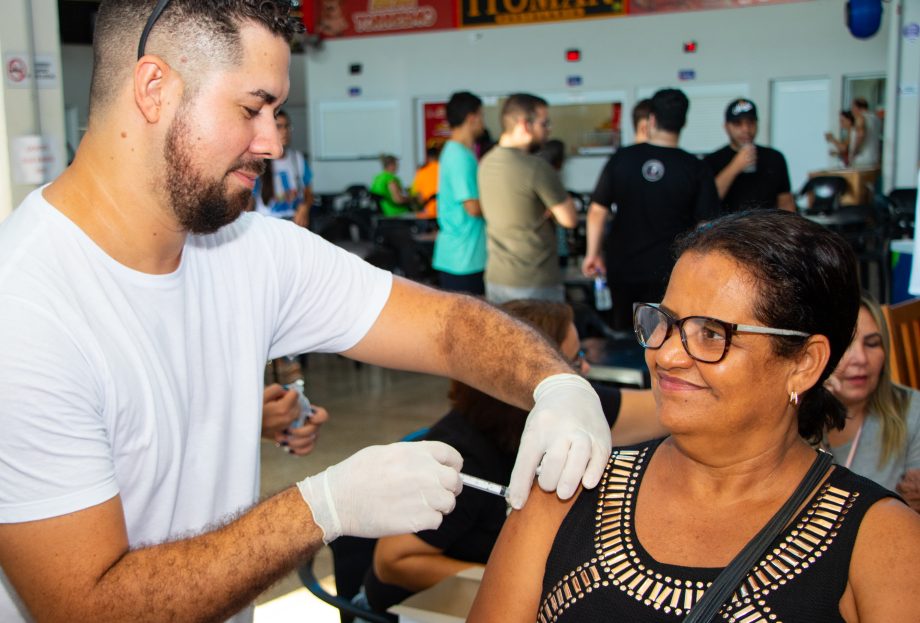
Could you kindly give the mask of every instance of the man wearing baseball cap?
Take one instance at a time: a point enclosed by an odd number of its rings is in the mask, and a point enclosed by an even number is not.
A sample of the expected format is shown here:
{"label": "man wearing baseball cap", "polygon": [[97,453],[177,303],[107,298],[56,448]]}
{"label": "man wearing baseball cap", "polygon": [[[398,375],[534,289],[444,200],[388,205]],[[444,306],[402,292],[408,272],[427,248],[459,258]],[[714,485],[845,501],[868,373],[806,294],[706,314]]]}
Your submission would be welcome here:
{"label": "man wearing baseball cap", "polygon": [[726,109],[724,126],[729,138],[729,144],[704,158],[713,172],[724,214],[749,209],[777,208],[795,212],[795,204],[790,188],[789,174],[784,156],[777,150],[754,143],[758,128],[757,108],[753,102],[743,97],[730,102]]}

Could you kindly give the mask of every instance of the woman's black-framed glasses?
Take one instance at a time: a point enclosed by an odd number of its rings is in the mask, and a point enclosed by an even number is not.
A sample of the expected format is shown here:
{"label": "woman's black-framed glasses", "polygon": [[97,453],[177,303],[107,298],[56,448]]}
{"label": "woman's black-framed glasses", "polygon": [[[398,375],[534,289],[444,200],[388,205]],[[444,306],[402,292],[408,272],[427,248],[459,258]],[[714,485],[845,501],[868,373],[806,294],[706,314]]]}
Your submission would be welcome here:
{"label": "woman's black-framed glasses", "polygon": [[723,359],[730,345],[733,333],[741,332],[758,334],[784,336],[809,337],[809,334],[799,331],[731,323],[706,316],[690,316],[678,319],[673,316],[656,304],[644,303],[634,303],[633,308],[634,331],[641,346],[646,349],[659,349],[671,335],[673,327],[677,327],[685,350],[690,357],[703,363],[717,363]]}
{"label": "woman's black-framed glasses", "polygon": [[158,1],[147,21],[140,38],[138,48],[138,59],[142,58],[145,52],[146,42],[150,32],[155,24],[162,14],[170,0],[158,0]]}

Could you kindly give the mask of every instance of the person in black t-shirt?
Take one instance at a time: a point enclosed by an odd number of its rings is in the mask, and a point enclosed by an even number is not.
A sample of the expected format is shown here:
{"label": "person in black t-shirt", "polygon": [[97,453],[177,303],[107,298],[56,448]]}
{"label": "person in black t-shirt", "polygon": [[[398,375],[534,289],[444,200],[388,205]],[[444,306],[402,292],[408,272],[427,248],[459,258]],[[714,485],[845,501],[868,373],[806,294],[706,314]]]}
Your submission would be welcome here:
{"label": "person in black t-shirt", "polygon": [[[373,564],[364,577],[364,590],[368,606],[383,614],[391,606],[465,568],[485,565],[508,512],[506,499],[464,486],[453,510],[437,529],[382,538],[376,545]],[[509,482],[527,413],[455,380],[450,389],[451,411],[430,428],[424,438],[448,443],[464,457],[463,473],[498,483]],[[656,408],[650,390],[633,390],[604,386],[595,386],[616,443],[622,445],[664,434],[655,414]],[[507,313],[530,324],[559,349],[579,373],[586,374],[589,368],[581,351],[572,308],[565,303],[534,300],[516,300],[499,306]]]}
{"label": "person in black t-shirt", "polygon": [[783,154],[772,148],[753,144],[758,128],[757,108],[752,101],[745,99],[736,99],[729,104],[725,113],[725,129],[730,141],[727,145],[704,158],[715,176],[717,189],[722,200],[723,214],[749,209],[778,208],[789,211],[795,211],[795,203],[791,192],[787,165]]}
{"label": "person in black t-shirt", "polygon": [[[582,269],[586,276],[607,275],[614,308],[605,318],[616,330],[632,330],[632,306],[633,302],[660,301],[673,264],[671,245],[678,236],[700,222],[718,216],[720,208],[712,173],[702,161],[677,146],[689,106],[686,96],[677,89],[665,89],[654,94],[649,119],[649,142],[620,149],[609,160],[602,172],[593,195],[587,222],[587,249]],[[608,233],[604,236],[606,222],[614,203],[617,211]]]}

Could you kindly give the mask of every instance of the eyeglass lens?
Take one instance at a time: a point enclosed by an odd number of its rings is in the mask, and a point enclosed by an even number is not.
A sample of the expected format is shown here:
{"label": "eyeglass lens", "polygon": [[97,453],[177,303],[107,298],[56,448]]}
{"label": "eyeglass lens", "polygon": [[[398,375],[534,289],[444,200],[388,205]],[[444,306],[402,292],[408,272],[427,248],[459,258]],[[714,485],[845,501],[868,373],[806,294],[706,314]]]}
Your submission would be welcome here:
{"label": "eyeglass lens", "polygon": [[656,349],[661,347],[669,335],[671,326],[677,325],[685,348],[692,358],[705,362],[717,362],[723,357],[728,340],[727,327],[718,320],[699,316],[688,317],[679,321],[671,317],[665,312],[655,307],[643,305],[636,308],[635,315],[635,330],[641,345],[645,348]]}

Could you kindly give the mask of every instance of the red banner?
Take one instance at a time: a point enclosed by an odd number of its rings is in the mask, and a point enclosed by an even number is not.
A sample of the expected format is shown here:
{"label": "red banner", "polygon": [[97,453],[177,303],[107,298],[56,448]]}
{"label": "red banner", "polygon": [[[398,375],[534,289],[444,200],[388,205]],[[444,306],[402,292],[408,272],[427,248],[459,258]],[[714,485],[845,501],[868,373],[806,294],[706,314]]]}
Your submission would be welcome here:
{"label": "red banner", "polygon": [[333,38],[429,31],[456,28],[454,0],[313,0],[314,20],[317,34],[325,38]]}
{"label": "red banner", "polygon": [[628,11],[629,15],[668,12],[707,10],[730,8],[737,8],[761,5],[786,3],[804,0],[629,0]]}

